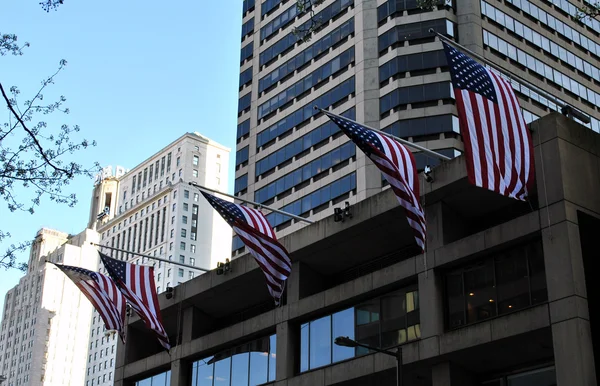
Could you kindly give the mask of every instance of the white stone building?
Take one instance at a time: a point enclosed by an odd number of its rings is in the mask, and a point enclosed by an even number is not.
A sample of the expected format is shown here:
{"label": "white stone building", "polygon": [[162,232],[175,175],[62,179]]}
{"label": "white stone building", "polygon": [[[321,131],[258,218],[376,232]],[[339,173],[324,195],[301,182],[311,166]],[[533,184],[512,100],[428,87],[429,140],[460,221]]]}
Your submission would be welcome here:
{"label": "white stone building", "polygon": [[[117,167],[115,175],[108,168],[97,181],[92,199],[89,226],[101,233],[100,244],[198,267],[198,269],[192,269],[149,259],[141,256],[106,249],[102,250],[113,257],[139,264],[152,264],[155,269],[155,282],[159,293],[201,274],[203,270],[215,268],[218,262],[224,262],[231,254],[232,232],[230,227],[189,182],[193,182],[211,189],[227,192],[228,180],[229,149],[197,133],[187,133],[122,175],[124,169]],[[104,338],[104,325],[98,314],[93,312],[85,386],[112,385],[115,354],[113,339]]]}
{"label": "white stone building", "polygon": [[92,311],[92,305],[67,276],[54,266],[44,261],[49,261],[83,267],[94,271],[98,264],[98,254],[90,242],[98,242],[98,233],[88,229],[75,236],[49,229],[41,229],[37,234],[31,247],[28,271],[15,287],[6,294],[0,330],[0,373],[6,377],[4,386],[42,385],[46,386],[81,385],[85,380],[86,358]]}

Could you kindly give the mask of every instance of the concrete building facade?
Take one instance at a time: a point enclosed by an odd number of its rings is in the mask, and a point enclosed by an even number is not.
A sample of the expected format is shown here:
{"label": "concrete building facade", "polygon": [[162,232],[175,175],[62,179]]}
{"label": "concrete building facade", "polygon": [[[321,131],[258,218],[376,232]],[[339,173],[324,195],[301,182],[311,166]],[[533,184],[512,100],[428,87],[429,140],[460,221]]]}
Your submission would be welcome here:
{"label": "concrete building facade", "polygon": [[[155,282],[158,293],[164,292],[167,287],[175,287],[209,269],[215,268],[218,262],[229,257],[231,249],[231,229],[203,198],[198,190],[187,183],[192,182],[218,191],[227,192],[228,184],[229,149],[197,133],[186,133],[138,165],[118,177],[106,172],[94,187],[89,223],[100,233],[100,244],[194,266],[199,269],[183,267],[117,251],[103,250],[108,255],[137,264],[153,265],[155,274]],[[104,324],[95,310],[91,328],[86,370],[86,386],[112,385],[114,368],[116,338],[104,336]]]}
{"label": "concrete building facade", "polygon": [[275,307],[267,292],[262,273],[253,258],[247,253],[232,261],[231,272],[220,276],[214,270],[176,288],[173,298],[158,296],[167,332],[175,344],[169,355],[152,339],[138,318],[129,318],[127,344],[117,347],[116,386],[306,385],[310,386],[396,385],[396,361],[392,356],[334,345],[336,336],[346,336],[373,347],[402,351],[404,386],[508,386],[525,385],[548,386],[597,386],[600,328],[592,310],[600,303],[593,286],[594,260],[597,256],[597,236],[600,231],[600,135],[555,112],[530,124],[535,148],[536,187],[527,203],[513,200],[468,184],[464,156],[434,167],[430,183],[420,174],[421,193],[427,219],[427,252],[421,253],[394,194],[389,188],[352,206],[353,217],[337,223],[331,215],[280,239],[290,253],[293,266],[281,307]]}
{"label": "concrete building facade", "polygon": [[82,267],[92,270],[96,270],[98,263],[97,249],[89,243],[98,241],[98,234],[89,228],[75,236],[49,229],[41,229],[37,234],[31,247],[27,273],[14,288],[6,293],[0,333],[0,373],[7,378],[2,386],[51,385],[65,385],[78,386],[84,383],[85,375],[87,346],[92,312],[92,305],[66,275],[47,261]]}
{"label": "concrete building facade", "polygon": [[[306,41],[297,39],[312,24],[310,11],[300,15],[293,0],[244,0],[243,7],[235,192],[238,196],[315,219],[325,218],[347,201],[351,204],[382,191],[385,185],[376,169],[325,116],[313,109],[314,105],[354,118],[359,122],[391,133],[452,157],[462,153],[455,101],[445,57],[439,39],[429,32],[430,28],[455,40],[500,66],[525,78],[566,103],[577,107],[592,118],[588,127],[598,132],[600,115],[600,23],[597,19],[577,21],[576,9],[583,4],[575,0],[555,0],[533,3],[527,0],[442,0],[431,12],[421,9],[417,0],[327,0],[312,9],[318,27]],[[558,107],[528,87],[512,80],[528,123]],[[268,218],[282,236],[306,225],[279,214],[270,214]],[[416,153],[417,166],[421,171],[426,164],[435,166],[439,160]],[[234,238],[234,256],[244,252],[243,245]]]}

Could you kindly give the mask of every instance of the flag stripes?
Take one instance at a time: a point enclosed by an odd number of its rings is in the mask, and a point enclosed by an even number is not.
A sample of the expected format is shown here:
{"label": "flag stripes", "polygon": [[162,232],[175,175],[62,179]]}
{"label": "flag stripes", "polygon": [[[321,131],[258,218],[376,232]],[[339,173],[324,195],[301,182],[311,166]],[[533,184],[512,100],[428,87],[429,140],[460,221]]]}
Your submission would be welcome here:
{"label": "flag stripes", "polygon": [[533,182],[534,164],[532,139],[526,125],[516,96],[509,82],[452,47],[444,43],[445,50],[454,87],[460,124],[467,158],[467,168],[469,180],[472,184],[518,200],[525,200]]}
{"label": "flag stripes", "polygon": [[419,184],[415,160],[410,150],[395,140],[348,119],[325,112],[328,117],[369,157],[382,173],[384,177],[389,183],[400,204],[405,210],[408,223],[413,230],[416,244],[424,251],[426,239],[426,225],[424,211],[420,203]]}
{"label": "flag stripes", "polygon": [[167,350],[171,349],[168,337],[163,325],[158,301],[156,291],[153,268],[148,266],[132,264],[114,259],[100,252],[101,259],[107,271],[117,284],[119,288],[131,306],[145,323],[148,328],[154,331],[161,345]]}
{"label": "flag stripes", "polygon": [[223,200],[201,190],[204,196],[208,201],[232,227],[254,258],[265,275],[268,291],[274,299],[276,304],[280,303],[285,283],[291,272],[291,261],[288,253],[282,245],[277,241],[275,233],[263,213],[259,210],[240,205]]}
{"label": "flag stripes", "polygon": [[116,330],[124,343],[125,309],[125,300],[123,296],[112,279],[100,273],[87,270],[83,268],[58,264],[54,264],[68,277],[70,278],[92,304],[100,316],[104,323],[107,330]]}

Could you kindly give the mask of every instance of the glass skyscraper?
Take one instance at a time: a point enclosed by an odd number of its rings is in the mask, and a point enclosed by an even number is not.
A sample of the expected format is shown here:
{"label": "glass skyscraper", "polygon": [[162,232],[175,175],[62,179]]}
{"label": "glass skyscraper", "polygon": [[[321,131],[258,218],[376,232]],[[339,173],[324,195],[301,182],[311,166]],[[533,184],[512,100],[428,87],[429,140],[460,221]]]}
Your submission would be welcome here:
{"label": "glass skyscraper", "polygon": [[[420,9],[417,0],[326,0],[310,12],[299,13],[295,0],[244,0],[243,5],[237,139],[235,192],[237,196],[317,220],[327,216],[347,202],[353,204],[386,188],[378,169],[323,115],[312,107],[317,106],[344,115],[375,128],[379,128],[451,157],[460,155],[463,149],[452,87],[441,43],[429,30],[442,33],[504,68],[520,75],[566,103],[579,109],[591,117],[590,129],[600,129],[600,62],[600,21],[576,19],[576,7],[583,4],[561,0],[531,2],[527,0],[452,0],[440,3],[430,11]],[[527,122],[560,108],[525,85],[513,80]],[[303,223],[278,214],[268,214],[279,235],[284,235],[302,227]],[[438,164],[438,160],[416,152],[418,169]],[[318,23],[316,30],[304,37],[313,20]],[[234,238],[234,256],[244,245]]]}

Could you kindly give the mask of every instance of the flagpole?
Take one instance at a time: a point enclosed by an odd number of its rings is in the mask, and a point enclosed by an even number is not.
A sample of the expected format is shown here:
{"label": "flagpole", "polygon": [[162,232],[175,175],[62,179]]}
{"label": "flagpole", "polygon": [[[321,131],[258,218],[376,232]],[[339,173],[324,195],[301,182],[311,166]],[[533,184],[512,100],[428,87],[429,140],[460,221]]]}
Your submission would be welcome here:
{"label": "flagpole", "polygon": [[202,268],[187,264],[175,262],[170,260],[157,257],[149,255],[133,252],[118,248],[112,247],[107,246],[91,242],[90,244],[98,247],[105,248],[116,251],[143,257],[160,261],[167,263],[185,267],[206,272],[211,271],[208,269]]}
{"label": "flagpole", "polygon": [[371,130],[393,139],[407,146],[418,150],[431,156],[439,159],[443,161],[447,161],[452,160],[452,158],[436,152],[420,145],[414,143],[377,129],[366,126],[355,121],[337,114],[328,111],[320,108],[318,106],[314,106],[315,109],[327,114],[334,116],[341,119],[347,120],[367,128]]}
{"label": "flagpole", "polygon": [[558,100],[558,99],[529,81],[518,75],[507,70],[482,56],[452,40],[436,31],[430,27],[429,32],[434,34],[447,43],[456,47],[481,61],[505,75],[516,79],[520,82],[525,84],[532,89],[561,108],[568,107],[576,113],[578,118],[585,123],[590,123],[590,117],[576,108]]}
{"label": "flagpole", "polygon": [[241,198],[225,193],[199,185],[193,182],[189,182],[189,185],[195,187],[200,190],[204,190],[210,193],[215,193],[223,195],[249,204],[254,205],[260,208],[264,208],[270,211],[278,213],[309,224],[313,224],[314,221],[277,209],[272,208],[256,202]]}

